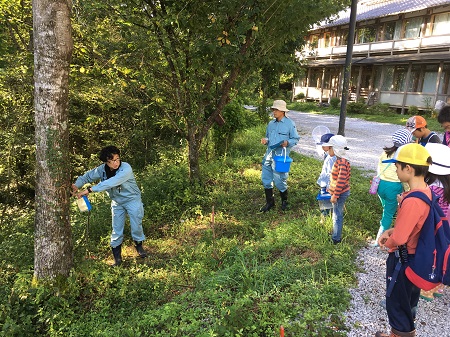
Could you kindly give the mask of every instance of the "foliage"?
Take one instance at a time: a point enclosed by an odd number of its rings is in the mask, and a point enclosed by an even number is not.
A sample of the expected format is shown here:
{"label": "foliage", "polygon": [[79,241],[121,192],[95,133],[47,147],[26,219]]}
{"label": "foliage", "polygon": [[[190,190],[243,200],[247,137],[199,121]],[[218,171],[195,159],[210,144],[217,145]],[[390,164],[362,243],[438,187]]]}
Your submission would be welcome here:
{"label": "foliage", "polygon": [[[81,36],[84,28],[93,32],[92,37],[100,38],[91,53],[83,51],[89,67],[89,60],[98,57],[114,65],[107,68],[114,76],[116,85],[129,86],[135,97],[141,97],[158,112],[161,124],[168,125],[175,130],[178,136],[186,140],[189,151],[188,157],[191,178],[199,179],[199,159],[201,145],[226,105],[234,97],[239,89],[248,85],[247,79],[261,72],[264,83],[272,83],[284,71],[291,75],[300,69],[294,53],[303,43],[303,37],[311,24],[338,11],[345,5],[346,1],[329,0],[319,5],[313,1],[289,0],[274,6],[272,1],[201,1],[197,0],[186,3],[170,1],[131,3],[112,0],[96,3],[81,1],[76,4],[77,22]],[[83,65],[77,65],[80,71],[92,70]],[[278,24],[289,21],[289,25]],[[254,89],[256,83],[250,83]],[[80,51],[86,50],[83,45]],[[300,15],[303,20],[297,20]]]}
{"label": "foliage", "polygon": [[340,105],[340,99],[336,97],[334,97],[330,99],[330,106],[334,109],[338,109]]}
{"label": "foliage", "polygon": [[368,107],[366,111],[367,114],[380,115],[392,115],[394,112],[395,111],[391,108],[390,107],[389,103],[378,103]]}
{"label": "foliage", "polygon": [[33,57],[31,53],[31,3],[12,0],[0,2],[0,67],[0,156],[3,160],[0,164],[0,204],[6,208],[13,207],[18,204],[22,206],[29,204],[34,197],[34,148],[33,99],[32,95],[33,89]]}
{"label": "foliage", "polygon": [[418,115],[419,114],[419,110],[417,106],[410,105],[412,106],[409,106],[408,110],[408,114],[412,116],[414,115]]}
{"label": "foliage", "polygon": [[347,113],[350,114],[362,114],[366,113],[367,109],[367,105],[365,103],[359,102],[349,102],[347,105]]}
{"label": "foliage", "polygon": [[274,336],[283,324],[287,336],[345,336],[343,312],[350,302],[347,288],[354,285],[356,268],[354,261],[356,252],[368,236],[376,232],[374,219],[380,216],[380,203],[367,193],[368,181],[356,168],[352,169],[352,194],[347,203],[343,243],[338,246],[330,245],[328,232],[331,228],[331,218],[319,225],[320,215],[315,197],[317,193],[316,179],[323,163],[294,153],[290,176],[291,192],[290,197],[291,209],[283,213],[278,208],[264,215],[258,212],[264,198],[260,180],[260,161],[264,150],[259,141],[266,125],[260,125],[237,133],[226,158],[204,162],[205,185],[197,186],[189,184],[187,163],[171,152],[163,159],[136,173],[142,188],[146,214],[144,226],[147,238],[144,245],[150,254],[146,260],[137,258],[129,234],[125,233],[123,268],[111,268],[112,259],[109,247],[110,221],[109,200],[100,193],[90,196],[94,208],[89,217],[73,208],[71,214],[75,248],[76,265],[69,278],[63,282],[44,285],[32,285],[33,215],[25,213],[2,224],[0,235],[0,274],[0,334],[7,336],[219,336]]}
{"label": "foliage", "polygon": [[258,116],[252,112],[243,108],[243,104],[237,99],[225,106],[222,114],[226,124],[219,126],[217,123],[213,128],[212,133],[212,137],[214,144],[216,155],[222,156],[227,153],[237,133],[247,128],[258,124]]}
{"label": "foliage", "polygon": [[301,92],[299,93],[295,96],[296,101],[297,100],[303,100],[305,98],[305,94],[303,92]]}

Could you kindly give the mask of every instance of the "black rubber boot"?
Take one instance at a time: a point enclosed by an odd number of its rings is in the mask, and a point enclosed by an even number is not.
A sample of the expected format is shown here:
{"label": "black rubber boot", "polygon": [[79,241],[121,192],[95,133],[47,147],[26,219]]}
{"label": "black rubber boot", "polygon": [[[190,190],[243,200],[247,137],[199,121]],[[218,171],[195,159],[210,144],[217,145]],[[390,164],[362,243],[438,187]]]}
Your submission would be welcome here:
{"label": "black rubber boot", "polygon": [[112,250],[115,262],[113,265],[115,267],[120,266],[122,262],[121,249],[121,245],[118,246],[112,249]]}
{"label": "black rubber boot", "polygon": [[146,252],[142,246],[143,241],[133,241],[135,242],[135,246],[136,250],[141,258],[143,258],[147,257],[147,253]]}
{"label": "black rubber boot", "polygon": [[283,211],[287,209],[288,207],[288,200],[287,202],[288,196],[288,190],[283,191],[285,192],[280,192],[281,199],[282,203],[281,208]]}
{"label": "black rubber boot", "polygon": [[262,212],[266,212],[268,211],[275,206],[275,203],[273,194],[273,190],[272,188],[270,189],[265,189],[266,203],[260,210]]}

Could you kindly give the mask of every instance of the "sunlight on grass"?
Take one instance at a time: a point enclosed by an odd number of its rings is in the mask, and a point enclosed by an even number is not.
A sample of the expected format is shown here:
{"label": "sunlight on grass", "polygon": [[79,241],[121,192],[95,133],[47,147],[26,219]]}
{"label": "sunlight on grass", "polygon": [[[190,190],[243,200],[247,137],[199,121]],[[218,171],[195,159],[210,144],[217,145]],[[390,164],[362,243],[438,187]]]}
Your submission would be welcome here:
{"label": "sunlight on grass", "polygon": [[249,178],[260,179],[261,175],[261,171],[253,168],[249,168],[244,170],[243,175],[244,177]]}
{"label": "sunlight on grass", "polygon": [[[32,216],[6,228],[1,235],[8,238],[0,249],[5,265],[15,266],[1,269],[0,274],[7,284],[0,293],[1,303],[11,303],[5,316],[15,324],[13,328],[34,330],[34,321],[51,322],[55,335],[98,336],[274,336],[283,324],[289,336],[344,336],[335,329],[345,330],[343,313],[349,304],[348,288],[355,284],[355,257],[358,250],[377,229],[381,208],[377,199],[367,193],[369,181],[357,170],[352,171],[351,195],[346,203],[342,245],[332,245],[328,233],[333,225],[329,216],[322,224],[316,195],[318,190],[316,183],[322,162],[294,153],[296,164],[291,169],[289,180],[289,210],[282,212],[279,207],[279,194],[276,190],[276,207],[266,214],[258,211],[264,201],[260,165],[263,152],[259,142],[264,125],[243,131],[236,139],[236,144],[227,158],[210,159],[202,164],[203,182],[190,184],[186,165],[169,165],[165,162],[155,164],[138,174],[143,193],[145,209],[144,228],[147,239],[143,244],[149,255],[146,259],[137,258],[134,246],[129,234],[129,223],[125,226],[124,263],[120,268],[111,268],[112,257],[109,245],[110,223],[110,202],[101,194],[93,195],[94,208],[90,216],[89,233],[86,237],[87,216],[74,211],[72,223],[76,255],[75,264],[64,294],[53,293],[51,289],[30,289],[33,251],[33,235]],[[87,248],[102,259],[88,260],[83,258]],[[16,257],[27,255],[25,260]],[[213,206],[215,217],[211,217]]]}

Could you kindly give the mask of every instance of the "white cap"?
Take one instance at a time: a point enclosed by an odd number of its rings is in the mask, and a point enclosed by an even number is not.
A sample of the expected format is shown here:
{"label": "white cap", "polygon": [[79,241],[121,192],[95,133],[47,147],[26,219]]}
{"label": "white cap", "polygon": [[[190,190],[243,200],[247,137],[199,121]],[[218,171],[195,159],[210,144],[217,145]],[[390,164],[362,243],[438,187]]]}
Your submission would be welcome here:
{"label": "white cap", "polygon": [[347,146],[347,141],[345,137],[341,135],[336,135],[332,137],[331,137],[327,144],[327,146],[329,146],[333,147],[333,150],[336,156],[344,158],[347,158],[347,150],[350,150]]}

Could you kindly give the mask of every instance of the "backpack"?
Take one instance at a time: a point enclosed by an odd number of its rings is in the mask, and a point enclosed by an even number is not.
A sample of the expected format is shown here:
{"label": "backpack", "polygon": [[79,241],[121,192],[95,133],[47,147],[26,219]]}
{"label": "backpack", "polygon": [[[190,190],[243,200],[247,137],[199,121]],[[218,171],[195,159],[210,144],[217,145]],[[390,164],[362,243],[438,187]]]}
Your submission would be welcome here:
{"label": "backpack", "polygon": [[417,191],[413,191],[404,198],[415,197],[422,200],[427,203],[430,207],[429,215],[425,221],[419,235],[419,240],[416,248],[415,257],[408,265],[405,270],[405,274],[410,281],[415,285],[420,288],[427,291],[433,289],[441,283],[445,285],[450,285],[450,226],[448,220],[445,216],[437,201],[438,197],[432,192],[432,201],[424,193]]}

